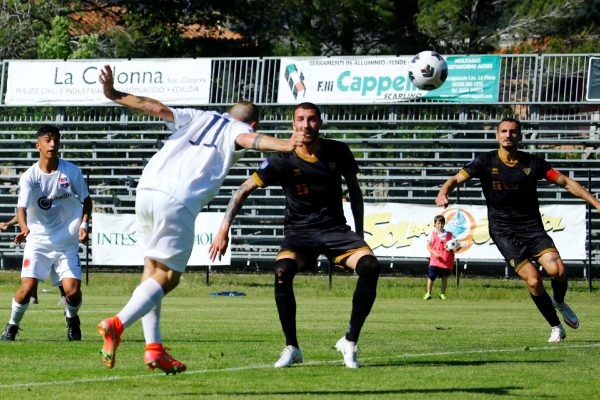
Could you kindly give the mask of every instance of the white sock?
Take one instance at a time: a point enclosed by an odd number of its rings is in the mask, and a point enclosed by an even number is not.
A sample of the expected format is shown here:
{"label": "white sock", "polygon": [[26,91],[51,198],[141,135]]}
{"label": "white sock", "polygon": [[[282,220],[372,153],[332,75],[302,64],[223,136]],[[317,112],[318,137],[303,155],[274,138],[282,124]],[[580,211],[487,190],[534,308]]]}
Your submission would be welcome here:
{"label": "white sock", "polygon": [[29,302],[24,303],[26,304],[22,304],[18,303],[13,297],[12,302],[12,306],[11,317],[9,321],[9,324],[15,325],[19,326],[20,322],[29,306]]}
{"label": "white sock", "polygon": [[145,315],[141,318],[144,334],[146,344],[158,343],[162,343],[162,337],[160,331],[160,319],[162,299],[160,299],[156,304],[156,306]]}
{"label": "white sock", "polygon": [[78,311],[80,308],[82,304],[82,301],[80,301],[80,302],[77,306],[73,306],[69,303],[67,301],[66,305],[65,312],[66,317],[70,318],[74,317],[78,315]]}
{"label": "white sock", "polygon": [[156,305],[164,296],[164,292],[161,286],[153,278],[148,278],[141,283],[134,291],[129,301],[121,311],[117,315],[125,328],[126,328],[145,315],[156,306]]}

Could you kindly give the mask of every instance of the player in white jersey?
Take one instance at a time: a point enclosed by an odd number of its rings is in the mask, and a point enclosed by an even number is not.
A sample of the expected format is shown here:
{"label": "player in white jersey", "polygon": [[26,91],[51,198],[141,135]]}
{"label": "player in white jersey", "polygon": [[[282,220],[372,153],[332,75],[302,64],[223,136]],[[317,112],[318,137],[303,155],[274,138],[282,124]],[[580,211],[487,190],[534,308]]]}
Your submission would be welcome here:
{"label": "player in white jersey", "polygon": [[115,90],[112,69],[107,64],[101,72],[100,78],[105,96],[119,104],[165,120],[169,128],[173,133],[145,167],[137,187],[136,202],[136,215],[139,237],[144,257],[144,271],[141,284],[135,289],[129,301],[119,313],[100,322],[98,332],[105,340],[99,355],[106,368],[113,368],[115,361],[115,355],[123,330],[139,319],[142,323],[146,345],[144,360],[149,369],[160,369],[168,374],[182,372],[187,368],[165,351],[160,331],[160,315],[162,298],[177,286],[191,253],[194,235],[194,224],[197,214],[217,193],[230,168],[243,154],[244,149],[290,152],[303,141],[303,133],[294,133],[291,140],[281,140],[253,132],[259,121],[258,109],[251,102],[238,102],[225,114],[200,110],[171,108],[154,99],[128,94]]}
{"label": "player in white jersey", "polygon": [[12,310],[10,319],[2,336],[2,340],[14,341],[21,321],[29,305],[30,298],[37,291],[38,280],[44,280],[51,274],[54,285],[62,284],[66,294],[67,302],[65,312],[68,340],[81,340],[80,320],[78,314],[82,299],[80,287],[81,279],[81,267],[78,255],[78,242],[87,240],[88,236],[87,229],[92,207],[92,202],[80,169],[73,164],[58,157],[58,152],[60,145],[60,132],[56,126],[43,126],[38,130],[36,146],[39,151],[39,160],[22,175],[19,184],[20,188],[17,207],[17,214],[20,230],[15,239],[15,243],[19,244],[26,239],[21,275],[21,284],[12,301]]}

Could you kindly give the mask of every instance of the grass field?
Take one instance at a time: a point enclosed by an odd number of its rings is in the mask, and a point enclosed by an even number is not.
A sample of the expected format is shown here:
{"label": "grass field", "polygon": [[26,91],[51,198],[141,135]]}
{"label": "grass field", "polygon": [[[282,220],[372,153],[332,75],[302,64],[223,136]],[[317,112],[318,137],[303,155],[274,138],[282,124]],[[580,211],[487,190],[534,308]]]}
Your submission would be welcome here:
{"label": "grass field", "polygon": [[[188,365],[188,372],[175,376],[145,370],[143,362],[143,337],[139,321],[125,332],[114,370],[103,369],[97,356],[101,341],[94,328],[100,320],[117,312],[128,299],[139,278],[138,274],[92,274],[89,286],[84,287],[84,305],[81,310],[83,338],[82,342],[67,342],[62,306],[57,305],[58,293],[40,294],[40,304],[30,306],[15,342],[0,342],[0,399],[136,399],[140,398],[205,399],[581,399],[593,400],[600,397],[600,296],[598,292],[589,293],[586,282],[572,280],[568,300],[580,318],[581,326],[576,332],[567,328],[567,340],[558,344],[545,343],[550,331],[520,281],[488,278],[462,279],[459,288],[451,281],[446,302],[439,300],[422,301],[425,278],[381,278],[378,298],[361,335],[359,359],[363,367],[355,371],[345,368],[333,345],[345,332],[355,280],[352,276],[334,276],[334,288],[329,291],[327,277],[297,276],[295,288],[298,304],[298,332],[305,363],[288,369],[273,369],[272,365],[284,344],[273,300],[271,276],[212,275],[210,288],[206,286],[203,274],[187,274],[178,289],[163,301],[162,335],[174,356]],[[3,328],[10,314],[10,300],[19,283],[16,272],[1,272],[0,277],[0,320]],[[209,292],[235,290],[247,293],[246,297],[212,297]]]}

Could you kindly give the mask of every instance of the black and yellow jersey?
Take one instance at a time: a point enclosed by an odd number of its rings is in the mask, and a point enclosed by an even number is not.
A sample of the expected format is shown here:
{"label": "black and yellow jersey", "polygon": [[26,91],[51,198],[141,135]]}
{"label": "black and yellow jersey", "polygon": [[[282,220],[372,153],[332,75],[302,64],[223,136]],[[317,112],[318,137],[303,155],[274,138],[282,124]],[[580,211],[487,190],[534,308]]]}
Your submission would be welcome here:
{"label": "black and yellow jersey", "polygon": [[525,152],[518,151],[517,161],[511,163],[501,158],[497,149],[481,155],[463,167],[460,172],[468,178],[479,178],[487,204],[490,229],[511,229],[520,230],[535,227],[540,227],[542,223],[539,208],[537,189],[537,180],[546,179],[554,183],[559,175],[545,160]]}
{"label": "black and yellow jersey", "polygon": [[252,177],[260,187],[264,187],[278,184],[282,186],[286,197],[285,228],[320,228],[344,225],[346,221],[344,216],[342,204],[342,176],[355,175],[358,171],[358,166],[354,157],[347,145],[341,142],[320,138],[320,149],[315,158],[305,158],[296,151],[289,153],[275,153],[265,160]]}

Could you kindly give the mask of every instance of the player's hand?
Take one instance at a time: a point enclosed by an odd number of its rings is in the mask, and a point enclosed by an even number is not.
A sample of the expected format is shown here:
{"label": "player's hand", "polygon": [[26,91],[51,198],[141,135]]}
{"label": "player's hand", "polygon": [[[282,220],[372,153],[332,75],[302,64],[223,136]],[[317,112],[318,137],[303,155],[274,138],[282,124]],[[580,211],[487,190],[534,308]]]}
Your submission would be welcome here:
{"label": "player's hand", "polygon": [[115,94],[113,72],[110,65],[106,64],[100,73],[99,80],[103,87],[103,92],[106,97],[112,100],[116,97]]}
{"label": "player's hand", "polygon": [[209,249],[209,256],[211,263],[218,257],[219,260],[221,260],[221,256],[226,252],[229,243],[228,230],[224,233],[218,232],[213,241]]}
{"label": "player's hand", "polygon": [[5,222],[0,222],[0,230],[4,231],[8,229],[9,227],[7,223]]}
{"label": "player's hand", "polygon": [[81,243],[85,243],[86,242],[88,238],[88,234],[87,229],[79,228],[78,234],[78,238]]}
{"label": "player's hand", "polygon": [[300,131],[296,131],[294,132],[293,132],[289,140],[287,140],[287,146],[286,151],[291,152],[295,150],[295,148],[296,148],[304,144],[304,134]]}
{"label": "player's hand", "polygon": [[435,200],[435,204],[442,207],[446,208],[448,206],[449,202],[447,195],[442,194],[438,194],[438,195]]}
{"label": "player's hand", "polygon": [[16,245],[20,245],[23,241],[28,236],[29,232],[30,232],[28,228],[24,231],[22,231],[18,233],[15,237],[14,242]]}

